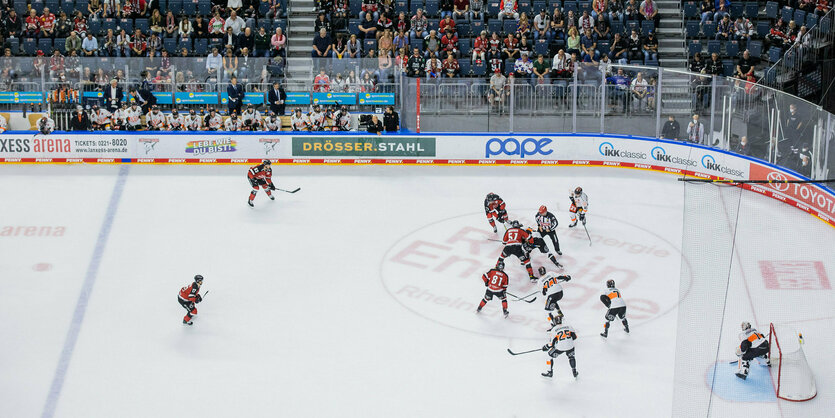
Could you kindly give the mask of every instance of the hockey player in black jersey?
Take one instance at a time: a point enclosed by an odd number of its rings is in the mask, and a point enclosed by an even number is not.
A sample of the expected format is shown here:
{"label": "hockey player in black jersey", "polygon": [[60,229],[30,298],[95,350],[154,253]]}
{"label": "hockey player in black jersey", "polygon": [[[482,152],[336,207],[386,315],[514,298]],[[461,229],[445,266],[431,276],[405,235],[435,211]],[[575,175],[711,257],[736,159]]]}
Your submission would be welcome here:
{"label": "hockey player in black jersey", "polygon": [[541,205],[535,217],[537,225],[538,231],[543,238],[550,237],[555,249],[555,251],[558,255],[562,255],[560,248],[559,241],[556,235],[556,229],[558,225],[558,222],[556,218],[552,213],[548,211],[546,205]]}
{"label": "hockey player in black jersey", "polygon": [[530,237],[523,243],[523,248],[530,259],[530,253],[538,248],[542,254],[546,254],[551,261],[559,268],[563,267],[557,260],[555,256],[551,253],[545,241],[539,233],[534,231],[530,228],[526,229]]}

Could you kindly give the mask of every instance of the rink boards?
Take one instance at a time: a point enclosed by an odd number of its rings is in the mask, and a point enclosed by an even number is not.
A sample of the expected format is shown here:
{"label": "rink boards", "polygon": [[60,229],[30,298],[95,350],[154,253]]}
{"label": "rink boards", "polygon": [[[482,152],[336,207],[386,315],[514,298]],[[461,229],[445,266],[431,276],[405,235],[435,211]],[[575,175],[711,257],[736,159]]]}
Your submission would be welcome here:
{"label": "rink boards", "polygon": [[[385,135],[381,136],[334,133],[291,133],[285,134],[210,132],[187,134],[172,132],[67,133],[59,132],[51,135],[13,133],[0,137],[0,163],[125,163],[148,164],[254,164],[266,158],[281,164],[360,165],[524,165],[595,166],[634,168],[709,179],[732,180],[808,180],[797,173],[759,160],[694,144],[632,136],[577,134],[538,134],[500,135],[493,133],[444,134],[437,133]],[[835,193],[815,184],[775,184],[744,184],[744,188],[776,199],[805,211],[835,227]]]}

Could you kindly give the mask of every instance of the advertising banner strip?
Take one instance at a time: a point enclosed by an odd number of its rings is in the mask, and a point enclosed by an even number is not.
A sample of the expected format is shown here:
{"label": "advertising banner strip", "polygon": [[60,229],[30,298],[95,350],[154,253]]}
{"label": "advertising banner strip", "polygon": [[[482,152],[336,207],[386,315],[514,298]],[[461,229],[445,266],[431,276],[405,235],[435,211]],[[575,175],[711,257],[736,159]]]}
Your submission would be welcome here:
{"label": "advertising banner strip", "polygon": [[43,98],[43,92],[0,92],[0,103],[3,104],[28,103],[42,103],[44,99]]}
{"label": "advertising banner strip", "polygon": [[359,156],[368,157],[436,157],[436,138],[419,136],[411,137],[399,136],[395,137],[379,136],[355,137],[333,136],[292,136],[292,157],[318,157],[322,156],[341,157]]}
{"label": "advertising banner strip", "polygon": [[338,93],[334,92],[322,93],[317,92],[311,94],[312,102],[315,104],[336,104],[355,105],[357,102],[357,93]]}
{"label": "advertising banner strip", "polygon": [[359,93],[358,96],[360,105],[395,105],[395,97],[394,93]]}

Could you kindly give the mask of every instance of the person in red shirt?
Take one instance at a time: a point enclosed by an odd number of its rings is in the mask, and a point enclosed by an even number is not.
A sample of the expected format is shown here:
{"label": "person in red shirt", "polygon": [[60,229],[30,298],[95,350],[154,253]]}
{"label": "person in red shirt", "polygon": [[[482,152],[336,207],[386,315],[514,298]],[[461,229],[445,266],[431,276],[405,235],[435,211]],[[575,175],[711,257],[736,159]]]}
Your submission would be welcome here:
{"label": "person in red shirt", "polygon": [[195,305],[202,301],[202,297],[199,293],[203,280],[203,275],[194,275],[194,282],[190,285],[181,288],[178,295],[178,302],[187,310],[187,314],[183,317],[183,325],[193,325],[192,319],[197,313]]}
{"label": "person in red shirt", "polygon": [[485,59],[485,53],[489,46],[489,42],[486,31],[482,31],[479,37],[476,38],[474,42],[472,60],[475,61],[479,60],[484,61]]}
{"label": "person in red shirt", "polygon": [[23,34],[24,37],[35,38],[40,34],[40,30],[41,22],[34,9],[30,9],[28,15],[25,20],[25,24]]}
{"label": "person in red shirt", "polygon": [[145,56],[147,48],[147,43],[143,34],[142,34],[140,29],[136,29],[135,34],[131,43],[131,56]]}
{"label": "person in red shirt", "polygon": [[504,271],[505,265],[501,260],[497,263],[496,267],[483,274],[482,279],[486,288],[485,294],[478,306],[476,313],[481,311],[484,306],[496,295],[501,301],[503,312],[506,319],[509,314],[506,295],[506,291],[508,284],[508,276]]}
{"label": "person in red shirt", "polygon": [[253,189],[250,194],[248,202],[250,207],[255,207],[253,202],[259,188],[263,188],[270,200],[275,200],[270,190],[276,190],[271,178],[272,175],[271,160],[265,159],[261,164],[251,167],[248,172],[248,179]]}
{"label": "person in red shirt", "polygon": [[40,18],[41,36],[53,38],[54,36],[55,23],[56,19],[55,14],[51,13],[48,7],[43,8],[43,13]]}
{"label": "person in red shirt", "polygon": [[503,263],[505,258],[513,255],[517,257],[525,267],[532,281],[536,280],[532,268],[528,254],[523,247],[523,243],[530,241],[531,236],[527,231],[523,229],[519,221],[514,220],[510,222],[511,226],[505,233],[502,241],[504,248],[497,262]]}
{"label": "person in red shirt", "polygon": [[448,28],[452,30],[453,31],[455,31],[455,22],[451,17],[451,15],[447,15],[444,19],[439,22],[439,30],[442,34],[446,32]]}
{"label": "person in red shirt", "polygon": [[456,58],[459,56],[457,47],[459,38],[453,31],[451,28],[447,28],[445,33],[441,40],[441,44],[446,53],[452,53]]}

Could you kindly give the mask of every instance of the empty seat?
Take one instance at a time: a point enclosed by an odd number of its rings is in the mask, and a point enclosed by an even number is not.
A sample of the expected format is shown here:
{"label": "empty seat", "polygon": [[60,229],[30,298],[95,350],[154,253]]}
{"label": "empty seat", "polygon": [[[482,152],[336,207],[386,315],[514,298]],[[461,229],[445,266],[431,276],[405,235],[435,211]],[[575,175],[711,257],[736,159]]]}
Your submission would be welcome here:
{"label": "empty seat", "polygon": [[721,41],[715,40],[708,40],[707,45],[707,51],[709,54],[718,53],[716,54],[721,54]]}
{"label": "empty seat", "polygon": [[748,42],[747,48],[752,56],[758,58],[760,58],[762,54],[762,41],[755,40],[751,40],[753,41]]}
{"label": "empty seat", "polygon": [[766,16],[771,19],[775,19],[777,18],[778,8],[778,3],[773,1],[768,1],[765,8],[766,12]]}
{"label": "empty seat", "polygon": [[700,33],[700,26],[699,21],[692,20],[694,21],[687,21],[686,26],[686,37],[692,39],[698,38]]}
{"label": "empty seat", "polygon": [[775,62],[779,61],[780,57],[782,56],[782,52],[783,52],[781,48],[774,46],[770,48],[769,47],[768,56],[768,60],[771,62]]}
{"label": "empty seat", "polygon": [[38,44],[38,49],[44,52],[44,54],[48,55],[52,53],[53,42],[52,39],[48,38],[39,38],[38,41],[37,46]]}
{"label": "empty seat", "polygon": [[756,26],[757,32],[757,36],[761,37],[761,38],[766,36],[770,31],[770,29],[771,25],[769,21],[758,21]]}
{"label": "empty seat", "polygon": [[692,57],[694,54],[702,52],[702,45],[700,41],[698,40],[691,40],[688,45],[688,56]]}
{"label": "empty seat", "polygon": [[471,70],[471,63],[469,57],[466,57],[462,56],[462,59],[458,60],[460,73],[459,71],[459,76],[463,77],[467,77],[470,76]]}
{"label": "empty seat", "polygon": [[439,8],[439,4],[438,0],[428,0],[426,1],[425,10],[425,14],[430,17],[436,17],[438,16]]}
{"label": "empty seat", "polygon": [[691,1],[684,4],[684,12],[685,18],[690,19],[694,19],[699,17],[699,9],[696,3]]}
{"label": "empty seat", "polygon": [[36,52],[38,48],[37,47],[37,42],[35,38],[24,38],[23,43],[23,50],[26,55],[35,55]]}
{"label": "empty seat", "polygon": [[704,37],[710,39],[714,38],[716,31],[716,24],[712,22],[707,22],[702,26],[702,30]]}
{"label": "empty seat", "polygon": [[759,11],[759,4],[756,2],[750,2],[750,1],[745,3],[745,8],[744,15],[750,19],[754,19],[758,17]]}
{"label": "empty seat", "polygon": [[725,43],[725,47],[726,55],[732,58],[736,58],[739,54],[740,50],[738,41],[728,41],[726,42]]}

